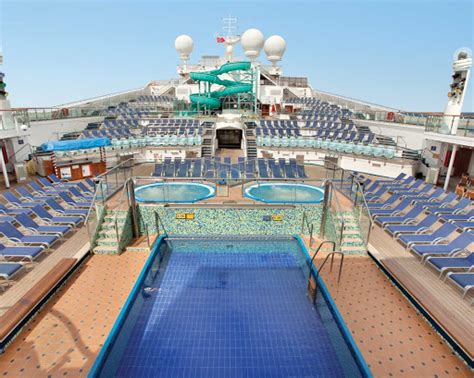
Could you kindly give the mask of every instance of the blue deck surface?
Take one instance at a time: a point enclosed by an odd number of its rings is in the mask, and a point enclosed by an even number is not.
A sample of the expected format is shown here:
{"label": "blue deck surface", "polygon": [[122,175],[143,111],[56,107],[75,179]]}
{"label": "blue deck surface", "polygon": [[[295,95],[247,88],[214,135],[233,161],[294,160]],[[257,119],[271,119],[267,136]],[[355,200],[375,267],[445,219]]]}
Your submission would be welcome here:
{"label": "blue deck surface", "polygon": [[314,307],[306,296],[307,275],[302,268],[304,259],[296,241],[198,241],[173,241],[173,251],[163,269],[154,281],[148,280],[145,298],[135,316],[136,321],[129,330],[126,342],[121,341],[120,358],[115,358],[114,376],[213,377],[341,376],[361,376],[359,371],[323,299]]}

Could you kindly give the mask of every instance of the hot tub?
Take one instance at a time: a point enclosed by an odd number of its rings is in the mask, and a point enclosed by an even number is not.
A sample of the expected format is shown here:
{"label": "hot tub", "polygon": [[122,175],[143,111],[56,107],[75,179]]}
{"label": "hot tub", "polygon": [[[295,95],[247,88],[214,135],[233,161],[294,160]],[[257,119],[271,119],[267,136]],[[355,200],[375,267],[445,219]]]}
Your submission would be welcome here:
{"label": "hot tub", "polygon": [[258,183],[245,188],[244,193],[245,197],[258,201],[266,203],[285,204],[300,203],[313,204],[320,203],[324,197],[324,190],[319,187],[307,184],[291,183]]}
{"label": "hot tub", "polygon": [[209,185],[199,183],[181,182],[174,182],[170,183],[157,183],[141,186],[135,189],[135,197],[137,202],[146,203],[166,202],[181,203],[192,203],[213,197],[215,194],[215,188]]}

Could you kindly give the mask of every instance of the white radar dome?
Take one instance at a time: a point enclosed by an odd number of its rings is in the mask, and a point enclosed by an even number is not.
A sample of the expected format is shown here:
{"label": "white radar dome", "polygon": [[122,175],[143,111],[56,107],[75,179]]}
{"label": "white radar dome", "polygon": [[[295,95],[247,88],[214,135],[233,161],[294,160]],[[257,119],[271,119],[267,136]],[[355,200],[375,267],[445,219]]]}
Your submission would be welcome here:
{"label": "white radar dome", "polygon": [[194,43],[192,38],[190,36],[186,35],[181,35],[176,38],[175,43],[175,48],[180,55],[181,60],[188,60],[190,55],[192,52]]}
{"label": "white radar dome", "polygon": [[268,60],[274,64],[282,59],[286,49],[286,42],[281,36],[277,35],[273,35],[268,38],[265,42],[263,47],[266,54]]}
{"label": "white radar dome", "polygon": [[258,57],[262,48],[264,44],[264,37],[261,31],[257,29],[252,28],[244,32],[241,37],[241,44],[245,54],[251,61]]}

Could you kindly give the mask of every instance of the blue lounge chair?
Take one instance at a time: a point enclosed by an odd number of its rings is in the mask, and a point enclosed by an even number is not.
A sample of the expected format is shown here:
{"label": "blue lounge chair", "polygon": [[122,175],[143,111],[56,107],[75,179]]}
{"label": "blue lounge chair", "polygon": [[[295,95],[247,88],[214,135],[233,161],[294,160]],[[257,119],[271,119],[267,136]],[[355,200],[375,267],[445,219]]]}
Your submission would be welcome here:
{"label": "blue lounge chair", "polygon": [[448,278],[457,286],[463,290],[463,293],[462,298],[465,298],[468,292],[474,288],[474,273],[470,272],[466,273],[461,273],[449,272],[446,276],[446,278]]}
{"label": "blue lounge chair", "polygon": [[35,206],[39,204],[44,204],[44,202],[43,201],[39,202],[32,202],[22,201],[15,195],[11,192],[7,191],[2,193],[2,195],[5,199],[10,205],[10,206],[18,208],[30,208]]}
{"label": "blue lounge chair", "polygon": [[425,183],[421,180],[417,179],[411,186],[404,188],[396,189],[391,192],[395,193],[402,194],[416,193],[418,188]]}
{"label": "blue lounge chair", "polygon": [[58,193],[62,191],[66,191],[67,190],[62,190],[55,188],[51,187],[47,187],[39,185],[37,181],[33,181],[27,184],[27,185],[32,191],[32,193],[37,195],[54,197],[58,195]]}
{"label": "blue lounge chair", "polygon": [[42,206],[37,206],[31,209],[33,213],[43,221],[49,225],[53,225],[57,224],[64,225],[69,225],[74,228],[83,222],[84,218],[80,216],[56,216],[52,215],[46,210]]}
{"label": "blue lounge chair", "polygon": [[390,224],[384,228],[396,238],[399,234],[406,233],[419,234],[427,231],[440,219],[435,215],[429,214],[422,220],[416,224]]}
{"label": "blue lounge chair", "polygon": [[[411,190],[413,189],[405,190],[399,190],[395,191],[395,192],[404,196],[410,196],[418,198],[418,197],[422,197],[426,195],[434,188],[432,184],[425,184],[421,189],[417,190]],[[416,181],[419,182],[423,183],[424,182],[420,180]]]}
{"label": "blue lounge chair", "polygon": [[44,247],[40,246],[9,246],[7,247],[0,243],[0,256],[7,260],[16,260],[20,259],[20,261],[27,260],[33,262],[37,258],[45,251]]}
{"label": "blue lounge chair", "polygon": [[413,245],[410,250],[419,256],[424,260],[427,256],[432,255],[451,255],[457,252],[463,251],[469,247],[471,243],[474,243],[474,235],[468,232],[464,232],[459,235],[454,239],[446,244],[439,244],[417,245]]}
{"label": "blue lounge chair", "polygon": [[161,163],[157,163],[156,165],[155,163],[155,168],[153,174],[152,172],[152,176],[159,177],[161,177],[163,170],[163,164]]}
{"label": "blue lounge chair", "polygon": [[[405,198],[410,198],[414,201],[425,200],[431,198],[437,198],[441,196],[444,192],[445,191],[441,188],[436,188],[433,192],[429,193],[429,190],[425,191],[423,190],[421,191],[417,194],[406,194],[401,197]],[[429,188],[428,184],[425,188]]]}
{"label": "blue lounge chair", "polygon": [[390,215],[391,216],[398,215],[404,211],[408,206],[410,206],[412,201],[409,199],[404,199],[395,206],[396,207],[390,208],[386,207],[380,208],[369,208],[370,215],[374,218],[378,217],[379,216],[386,216]]}
{"label": "blue lounge chair", "polygon": [[461,200],[452,206],[431,207],[430,206],[429,211],[436,214],[450,213],[449,214],[461,212],[467,207],[471,205],[472,201],[470,199],[466,198],[462,198]]}
{"label": "blue lounge chair", "polygon": [[474,220],[474,209],[473,209],[466,213],[446,214],[442,214],[441,213],[440,218],[446,221],[470,221]]}
{"label": "blue lounge chair", "polygon": [[59,239],[59,237],[55,235],[25,235],[15,227],[9,223],[1,222],[0,225],[0,234],[1,234],[10,240],[14,242],[19,243],[26,245],[40,245],[49,248],[56,243]]}
{"label": "blue lounge chair", "polygon": [[457,198],[457,195],[453,192],[448,192],[442,199],[440,198],[433,198],[425,200],[417,200],[417,204],[423,205],[426,209],[438,207],[447,206]]}
{"label": "blue lounge chair", "polygon": [[299,178],[306,178],[308,177],[305,171],[304,165],[302,164],[297,164],[296,167],[297,174]]}
{"label": "blue lounge chair", "polygon": [[1,204],[0,205],[0,214],[12,215],[21,214],[30,214],[33,212],[29,209],[11,208],[7,208],[5,205]]}
{"label": "blue lounge chair", "polygon": [[88,201],[89,202],[83,201],[77,201],[73,199],[66,193],[60,193],[59,195],[63,201],[74,208],[89,208],[92,206],[92,202]]}
{"label": "blue lounge chair", "polygon": [[5,222],[12,223],[16,221],[14,216],[2,215],[0,215],[0,222]]}
{"label": "blue lounge chair", "polygon": [[72,231],[72,227],[67,225],[40,225],[28,216],[24,214],[20,214],[15,217],[16,221],[20,224],[25,228],[36,234],[50,234],[57,235],[62,238],[68,233]]}
{"label": "blue lounge chair", "polygon": [[191,176],[194,177],[201,177],[202,175],[202,163],[201,159],[198,159],[194,161],[194,163]]}
{"label": "blue lounge chair", "polygon": [[46,191],[52,191],[63,192],[68,190],[68,186],[62,185],[53,185],[48,179],[40,177],[36,180],[44,187],[42,188]]}
{"label": "blue lounge chair", "polygon": [[13,278],[17,275],[24,269],[24,265],[20,263],[16,262],[1,262],[0,260],[0,286],[5,292],[5,286],[7,286],[11,285]]}
{"label": "blue lounge chair", "polygon": [[84,182],[79,182],[81,181],[77,182],[76,181],[77,188],[78,188],[86,195],[93,195],[93,194],[95,190],[95,185],[92,189],[84,184]]}
{"label": "blue lounge chair", "polygon": [[[381,200],[382,196],[388,191],[387,188],[384,187],[380,187],[376,192],[368,193],[365,194],[366,201],[369,203],[373,202],[377,202]],[[398,195],[396,194],[392,194],[391,198],[398,198]]]}
{"label": "blue lounge chair", "polygon": [[466,256],[450,257],[438,257],[428,256],[425,260],[425,265],[429,263],[432,267],[440,272],[440,277],[449,270],[469,270],[474,268],[474,253],[470,253],[470,254]]}
{"label": "blue lounge chair", "polygon": [[48,177],[54,186],[75,186],[78,184],[74,182],[69,182],[68,180],[64,179],[59,179],[56,175],[52,174],[51,173]]}
{"label": "blue lounge chair", "polygon": [[464,231],[474,230],[474,221],[456,221],[452,223]]}
{"label": "blue lounge chair", "polygon": [[414,206],[410,211],[403,215],[393,216],[381,216],[376,218],[375,222],[379,224],[384,228],[389,224],[413,224],[418,216],[423,213],[424,209],[420,206]]}
{"label": "blue lounge chair", "polygon": [[267,170],[267,165],[264,159],[259,158],[258,161],[258,171],[260,178],[269,178],[268,169]]}
{"label": "blue lounge chair", "polygon": [[386,208],[391,206],[401,198],[398,194],[393,194],[384,201],[371,202],[367,203],[367,206],[371,209],[381,209]]}
{"label": "blue lounge chair", "polygon": [[62,215],[65,215],[80,216],[84,218],[88,215],[88,210],[84,209],[67,209],[62,206],[56,201],[54,199],[50,199],[46,201],[46,203],[53,211],[57,212]]}
{"label": "blue lounge chair", "polygon": [[21,201],[30,202],[36,202],[41,203],[51,197],[48,196],[34,195],[24,188],[24,187],[20,186],[15,188],[16,192],[20,195],[20,199]]}
{"label": "blue lounge chair", "polygon": [[84,193],[81,191],[76,187],[71,187],[69,190],[70,193],[81,201],[84,202],[84,201],[88,201],[88,202],[92,201],[94,196],[93,195],[92,196],[90,192]]}
{"label": "blue lounge chair", "polygon": [[401,241],[408,249],[415,244],[427,244],[434,245],[447,240],[447,237],[456,231],[457,227],[452,224],[448,223],[443,223],[440,227],[430,234],[426,233],[416,234],[397,234],[396,239]]}
{"label": "blue lounge chair", "polygon": [[388,188],[393,191],[393,190],[402,189],[407,189],[412,185],[413,185],[416,179],[413,177],[411,176],[406,179],[399,182],[389,183],[384,184],[384,186]]}

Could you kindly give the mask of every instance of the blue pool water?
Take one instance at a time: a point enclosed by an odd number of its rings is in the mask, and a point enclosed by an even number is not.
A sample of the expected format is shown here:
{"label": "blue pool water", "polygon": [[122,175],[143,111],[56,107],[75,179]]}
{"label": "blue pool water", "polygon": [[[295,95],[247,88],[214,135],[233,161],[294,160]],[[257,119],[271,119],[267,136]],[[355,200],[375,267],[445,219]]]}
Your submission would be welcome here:
{"label": "blue pool water", "polygon": [[304,184],[280,183],[261,183],[259,184],[255,184],[245,188],[244,195],[249,198],[262,202],[269,203],[318,203],[322,201],[324,197],[324,191],[320,188],[316,186]]}
{"label": "blue pool water", "polygon": [[357,351],[349,347],[323,296],[319,294],[315,306],[309,301],[306,292],[308,272],[306,256],[296,240],[185,240],[173,239],[171,252],[165,243],[161,244],[149,266],[136,294],[108,339],[92,371],[90,376],[113,377],[265,377],[306,376],[358,377],[363,375],[357,362]]}
{"label": "blue pool water", "polygon": [[168,202],[191,203],[209,198],[215,196],[215,190],[212,186],[199,183],[177,183],[156,183],[138,187],[135,191],[135,197],[138,202],[147,202],[151,203],[158,202]]}

